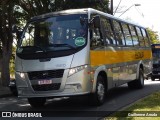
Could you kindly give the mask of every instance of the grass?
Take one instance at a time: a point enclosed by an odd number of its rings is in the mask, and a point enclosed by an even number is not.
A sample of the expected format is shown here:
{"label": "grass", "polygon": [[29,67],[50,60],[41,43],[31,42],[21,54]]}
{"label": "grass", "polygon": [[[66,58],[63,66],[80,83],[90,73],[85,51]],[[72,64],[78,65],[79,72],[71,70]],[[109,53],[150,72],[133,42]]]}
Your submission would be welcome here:
{"label": "grass", "polygon": [[115,113],[110,116],[105,118],[104,120],[160,120],[160,91],[156,92],[142,99],[137,101],[137,102],[125,109],[121,111],[119,111]]}

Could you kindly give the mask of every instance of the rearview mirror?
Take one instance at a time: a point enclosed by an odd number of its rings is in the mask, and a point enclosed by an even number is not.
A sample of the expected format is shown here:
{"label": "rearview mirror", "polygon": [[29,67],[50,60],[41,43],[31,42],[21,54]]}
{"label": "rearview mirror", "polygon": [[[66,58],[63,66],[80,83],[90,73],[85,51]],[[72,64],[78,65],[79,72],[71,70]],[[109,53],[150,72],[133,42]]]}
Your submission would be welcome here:
{"label": "rearview mirror", "polygon": [[80,17],[80,24],[83,26],[85,22],[84,18]]}

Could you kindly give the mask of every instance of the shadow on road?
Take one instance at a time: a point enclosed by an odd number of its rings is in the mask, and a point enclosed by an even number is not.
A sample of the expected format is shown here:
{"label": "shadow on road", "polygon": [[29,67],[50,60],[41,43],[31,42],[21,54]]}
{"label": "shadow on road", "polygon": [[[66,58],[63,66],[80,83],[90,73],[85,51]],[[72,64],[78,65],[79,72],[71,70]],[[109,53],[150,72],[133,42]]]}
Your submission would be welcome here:
{"label": "shadow on road", "polygon": [[[86,96],[84,97],[80,97],[66,98],[68,97],[60,98],[48,99],[44,107],[36,109],[31,107],[26,99],[8,98],[0,99],[4,102],[0,102],[3,103],[3,107],[1,107],[1,110],[23,111],[31,111],[29,112],[35,111],[46,112],[50,112],[51,117],[53,114],[58,116],[59,115],[64,116],[67,114],[68,116],[68,112],[70,113],[69,115],[76,115],[77,117],[84,116],[82,115],[86,116],[86,114],[92,117],[95,116],[101,116],[102,114],[102,112],[106,116],[109,114],[121,109],[122,108],[133,103],[138,100],[156,91],[160,90],[160,81],[154,81],[148,80],[146,81],[145,82],[145,87],[142,89],[132,90],[128,88],[126,84],[122,86],[115,88],[107,92],[106,96],[106,100],[104,104],[101,106],[95,107],[97,106],[91,106],[88,104],[89,102]],[[9,101],[13,101],[14,99],[14,103]],[[57,110],[58,112],[58,113],[56,112]],[[81,113],[83,112],[84,114]]]}

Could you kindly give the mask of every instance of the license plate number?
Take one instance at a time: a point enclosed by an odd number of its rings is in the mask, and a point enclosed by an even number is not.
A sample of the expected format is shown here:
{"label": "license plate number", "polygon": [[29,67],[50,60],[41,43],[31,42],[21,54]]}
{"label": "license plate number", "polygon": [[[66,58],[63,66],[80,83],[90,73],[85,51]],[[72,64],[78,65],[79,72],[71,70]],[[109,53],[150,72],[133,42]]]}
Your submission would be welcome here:
{"label": "license plate number", "polygon": [[40,85],[43,85],[52,84],[52,80],[40,80],[42,81],[38,81],[39,86]]}

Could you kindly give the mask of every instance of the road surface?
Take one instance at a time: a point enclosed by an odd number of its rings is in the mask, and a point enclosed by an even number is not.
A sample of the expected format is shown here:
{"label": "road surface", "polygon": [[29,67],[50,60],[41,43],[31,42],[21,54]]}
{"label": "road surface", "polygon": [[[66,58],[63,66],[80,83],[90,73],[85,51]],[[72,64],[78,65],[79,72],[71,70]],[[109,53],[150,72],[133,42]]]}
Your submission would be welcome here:
{"label": "road surface", "polygon": [[[53,120],[70,120],[74,119],[79,120],[83,119],[84,120],[96,120],[104,117],[129,105],[140,99],[157,91],[160,90],[160,81],[156,80],[158,81],[145,80],[145,87],[142,89],[135,90],[131,90],[128,88],[126,84],[111,90],[107,93],[106,100],[104,104],[104,105],[98,107],[94,106],[89,106],[87,101],[85,97],[79,98],[81,97],[73,98],[57,98],[48,100],[46,104],[43,108],[35,109],[36,108],[31,108],[27,101],[27,99],[22,99],[15,97],[0,98],[0,111],[3,112],[9,111],[21,113],[29,112],[30,113],[38,112],[38,113],[42,114],[42,118],[39,118],[39,120],[43,119],[48,120],[52,119]],[[52,117],[46,117],[46,113],[50,113],[47,115]],[[16,118],[13,119],[21,119],[20,117]],[[9,119],[7,118],[2,118],[7,120]],[[34,119],[36,118],[31,118]]]}

